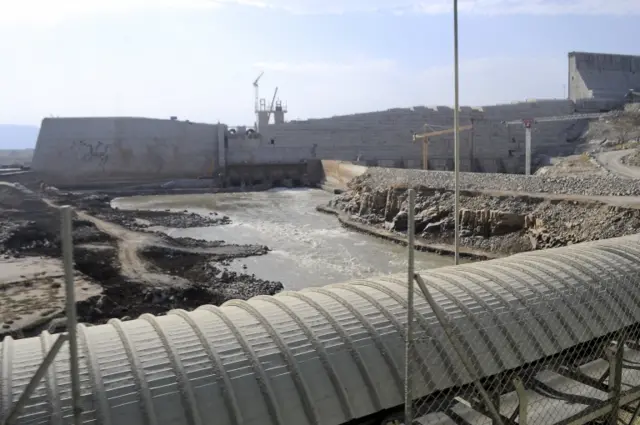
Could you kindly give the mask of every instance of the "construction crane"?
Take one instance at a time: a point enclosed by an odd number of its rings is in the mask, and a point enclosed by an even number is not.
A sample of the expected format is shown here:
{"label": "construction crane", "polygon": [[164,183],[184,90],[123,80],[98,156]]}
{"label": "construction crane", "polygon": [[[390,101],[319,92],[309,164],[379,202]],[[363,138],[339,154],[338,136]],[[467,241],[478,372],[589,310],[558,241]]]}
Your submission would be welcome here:
{"label": "construction crane", "polygon": [[[420,139],[422,139],[422,155],[423,169],[427,171],[428,165],[428,138],[441,135],[450,134],[455,132],[455,128],[448,128],[441,130],[434,131],[418,134],[413,134],[413,141],[415,142]],[[474,127],[471,125],[467,125],[465,126],[460,126],[458,131],[467,131],[472,129]]]}
{"label": "construction crane", "polygon": [[507,126],[512,125],[523,125],[525,130],[525,175],[531,175],[532,149],[532,133],[533,125],[538,123],[567,121],[585,119],[600,119],[608,116],[612,116],[613,112],[601,113],[587,113],[558,116],[523,119],[502,122]]}
{"label": "construction crane", "polygon": [[255,112],[257,113],[259,109],[259,81],[262,77],[264,75],[264,71],[262,71],[260,75],[257,77],[253,83],[255,100]]}
{"label": "construction crane", "polygon": [[268,111],[267,122],[268,123],[272,114],[274,110],[274,106],[276,97],[278,91],[278,87],[276,87],[274,93],[270,107]]}

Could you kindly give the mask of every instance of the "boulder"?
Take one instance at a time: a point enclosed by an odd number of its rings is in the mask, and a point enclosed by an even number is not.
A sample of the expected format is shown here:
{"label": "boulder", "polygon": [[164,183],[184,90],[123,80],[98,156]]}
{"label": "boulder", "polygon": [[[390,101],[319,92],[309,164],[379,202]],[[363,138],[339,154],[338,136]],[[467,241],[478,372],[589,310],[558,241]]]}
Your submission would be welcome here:
{"label": "boulder", "polygon": [[407,231],[408,227],[408,211],[400,211],[393,219],[390,225],[390,230],[401,232]]}
{"label": "boulder", "polygon": [[432,207],[418,213],[415,218],[415,233],[422,233],[429,224],[439,221],[450,213],[446,210],[442,210],[437,207]]}
{"label": "boulder", "polygon": [[496,211],[492,211],[490,219],[491,225],[491,234],[497,236],[519,231],[525,228],[525,216],[519,214]]}
{"label": "boulder", "polygon": [[424,235],[432,235],[437,234],[442,232],[443,228],[445,228],[447,224],[445,220],[441,220],[441,221],[429,223],[426,225],[422,233]]}

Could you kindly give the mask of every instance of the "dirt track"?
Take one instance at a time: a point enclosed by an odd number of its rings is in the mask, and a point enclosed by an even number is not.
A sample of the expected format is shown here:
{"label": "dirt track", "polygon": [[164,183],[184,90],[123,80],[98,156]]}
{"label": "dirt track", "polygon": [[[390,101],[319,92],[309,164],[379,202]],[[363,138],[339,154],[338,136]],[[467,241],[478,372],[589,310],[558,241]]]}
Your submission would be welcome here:
{"label": "dirt track", "polygon": [[627,149],[623,150],[616,150],[599,153],[597,158],[601,165],[610,171],[620,176],[628,178],[636,179],[640,178],[640,168],[627,165],[623,163],[623,158],[635,152],[635,149]]}
{"label": "dirt track", "polygon": [[143,248],[156,245],[165,245],[157,236],[130,231],[116,224],[105,221],[94,217],[84,212],[77,212],[78,218],[86,220],[95,224],[98,230],[113,237],[116,241],[121,274],[127,278],[142,283],[152,284],[156,286],[166,286],[168,287],[178,285],[189,286],[189,280],[178,277],[155,272],[151,264],[141,258],[140,253]]}
{"label": "dirt track", "polygon": [[[56,270],[58,276],[61,270],[58,205],[69,204],[75,207],[73,227],[74,255],[78,281],[98,284],[98,290],[85,297],[79,297],[78,311],[80,321],[88,323],[101,323],[113,317],[135,317],[144,313],[161,314],[173,308],[191,309],[203,304],[220,304],[229,299],[238,298],[245,299],[256,295],[276,293],[282,289],[281,283],[261,280],[252,275],[235,273],[226,269],[229,259],[266,254],[268,247],[252,245],[228,245],[221,241],[211,242],[174,238],[145,231],[145,225],[137,222],[137,211],[127,212],[111,210],[108,197],[52,192],[46,200],[20,186],[0,182],[0,265],[18,261],[25,265],[19,278],[3,274],[0,278],[0,297],[9,301],[18,296],[23,304],[28,303],[32,311],[26,321],[24,314],[20,315],[12,302],[3,302],[0,306],[0,340],[5,333],[17,336],[33,334],[49,326],[54,330],[64,329],[63,313],[63,294],[53,295],[47,285],[61,286],[49,276],[44,288],[49,301],[40,303],[33,302],[42,292],[40,263]],[[229,220],[225,217],[205,217],[167,212],[154,212],[148,225],[170,222],[182,227],[225,224]],[[22,259],[42,259],[25,263]]]}

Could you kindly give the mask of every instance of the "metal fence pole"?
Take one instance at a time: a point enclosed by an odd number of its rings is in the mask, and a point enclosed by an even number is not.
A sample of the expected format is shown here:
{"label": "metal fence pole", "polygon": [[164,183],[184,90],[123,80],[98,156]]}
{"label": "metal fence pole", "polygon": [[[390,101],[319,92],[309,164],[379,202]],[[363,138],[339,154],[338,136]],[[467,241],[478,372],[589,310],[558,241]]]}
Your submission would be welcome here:
{"label": "metal fence pole", "polygon": [[513,380],[513,382],[518,398],[518,425],[528,425],[528,395],[521,378],[517,377]]}
{"label": "metal fence pole", "polygon": [[82,411],[79,404],[80,400],[80,383],[78,353],[77,330],[77,319],[74,278],[73,261],[72,220],[72,208],[69,206],[64,206],[60,208],[61,212],[61,233],[63,256],[65,278],[66,300],[67,327],[69,342],[69,349],[70,369],[72,388],[72,400],[74,424],[79,425],[82,423],[81,415]]}
{"label": "metal fence pole", "polygon": [[468,358],[465,354],[460,342],[454,334],[448,322],[440,308],[431,295],[424,281],[418,273],[414,275],[417,283],[440,324],[445,332],[446,335],[468,374],[471,378],[476,389],[485,403],[488,410],[495,424],[504,425],[501,417],[498,411],[494,405],[489,395],[478,379],[477,374],[470,362]]}
{"label": "metal fence pole", "polygon": [[607,349],[607,355],[609,362],[609,378],[610,396],[612,399],[612,407],[608,423],[612,425],[617,425],[619,418],[620,397],[622,388],[622,369],[624,358],[624,342],[621,334],[620,333],[616,339],[616,345]]}
{"label": "metal fence pole", "polygon": [[407,226],[408,248],[408,290],[407,297],[408,301],[407,314],[407,323],[405,347],[405,424],[411,424],[413,420],[413,394],[412,389],[413,384],[412,377],[412,356],[411,354],[413,341],[414,289],[414,244],[415,222],[414,212],[415,208],[415,191],[412,189],[408,189],[408,222]]}
{"label": "metal fence pole", "polygon": [[2,423],[2,425],[12,425],[21,413],[24,406],[44,376],[62,346],[68,339],[68,335],[64,334],[58,335],[58,337],[29,382],[17,401],[10,410],[6,418]]}
{"label": "metal fence pole", "polygon": [[454,221],[454,261],[455,265],[459,265],[460,233],[460,170],[460,143],[459,108],[459,60],[458,37],[458,0],[453,0],[454,36],[454,164],[454,179],[455,193],[454,212],[455,216]]}

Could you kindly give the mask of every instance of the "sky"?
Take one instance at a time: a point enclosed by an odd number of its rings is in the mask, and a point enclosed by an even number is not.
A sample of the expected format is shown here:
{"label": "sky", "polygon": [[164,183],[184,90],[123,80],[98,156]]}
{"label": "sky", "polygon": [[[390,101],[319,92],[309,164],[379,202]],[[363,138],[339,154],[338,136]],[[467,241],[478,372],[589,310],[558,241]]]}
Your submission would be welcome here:
{"label": "sky", "polygon": [[[453,105],[453,31],[452,0],[0,0],[0,123],[37,125],[48,116],[138,116],[162,118],[173,116],[199,122],[221,122],[231,125],[253,124],[254,80],[263,70],[259,94],[270,102],[275,88],[288,109],[288,119],[303,119],[418,105]],[[464,105],[477,106],[536,98],[566,98],[567,53],[574,50],[640,55],[639,0],[459,0],[460,101]]]}

